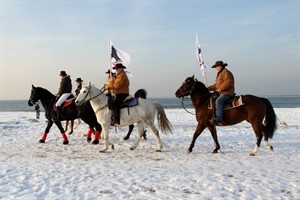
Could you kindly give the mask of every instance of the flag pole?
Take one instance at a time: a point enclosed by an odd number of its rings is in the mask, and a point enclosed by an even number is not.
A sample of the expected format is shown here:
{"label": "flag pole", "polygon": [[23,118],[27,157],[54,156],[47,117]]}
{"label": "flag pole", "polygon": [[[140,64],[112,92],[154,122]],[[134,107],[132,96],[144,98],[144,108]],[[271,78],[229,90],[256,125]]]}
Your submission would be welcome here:
{"label": "flag pole", "polygon": [[112,77],[112,73],[111,62],[111,47],[110,38],[108,38],[108,52],[109,66],[110,74],[109,72],[110,76],[111,77]]}
{"label": "flag pole", "polygon": [[[205,82],[205,86],[208,87],[207,78],[206,73],[203,74]],[[203,67],[205,66],[201,66],[205,64],[204,63],[200,64],[201,69]]]}

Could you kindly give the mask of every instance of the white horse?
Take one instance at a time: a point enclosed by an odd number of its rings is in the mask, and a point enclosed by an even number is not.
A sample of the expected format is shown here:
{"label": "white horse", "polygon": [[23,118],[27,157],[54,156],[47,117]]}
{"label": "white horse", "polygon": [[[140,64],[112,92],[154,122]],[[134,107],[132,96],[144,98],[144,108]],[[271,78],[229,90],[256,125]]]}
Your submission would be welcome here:
{"label": "white horse", "polygon": [[[161,153],[162,145],[161,140],[157,129],[154,124],[155,119],[155,115],[157,115],[158,124],[161,130],[166,133],[172,133],[172,126],[170,122],[166,116],[165,112],[162,106],[158,103],[153,103],[146,99],[139,98],[137,105],[129,108],[125,108],[121,109],[120,114],[120,126],[127,126],[132,124],[137,123],[138,127],[138,138],[135,144],[133,144],[129,149],[134,150],[138,145],[144,133],[144,127],[147,126],[151,131],[155,137],[157,141],[157,147],[156,151]],[[110,111],[107,104],[108,98],[104,92],[105,91],[100,90],[93,86],[92,86],[90,82],[87,86],[83,85],[75,101],[76,104],[79,105],[86,101],[90,101],[92,107],[96,115],[97,120],[102,127],[101,137],[104,143],[104,148],[99,152],[106,152],[110,145],[113,150],[114,148],[113,144],[110,143],[109,138],[109,128],[111,125],[111,109]]]}

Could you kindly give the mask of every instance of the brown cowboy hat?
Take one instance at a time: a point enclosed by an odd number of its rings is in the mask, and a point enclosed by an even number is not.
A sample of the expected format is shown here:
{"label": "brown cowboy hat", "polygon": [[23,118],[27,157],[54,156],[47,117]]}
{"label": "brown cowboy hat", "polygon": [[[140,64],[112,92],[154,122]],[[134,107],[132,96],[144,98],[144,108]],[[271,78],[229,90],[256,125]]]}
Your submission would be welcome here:
{"label": "brown cowboy hat", "polygon": [[218,66],[225,67],[229,64],[226,63],[223,63],[223,61],[216,61],[215,64],[210,68],[214,68]]}
{"label": "brown cowboy hat", "polygon": [[126,68],[123,64],[122,62],[117,62],[113,65],[116,65],[112,68],[115,69],[119,69],[120,68],[125,69]]}
{"label": "brown cowboy hat", "polygon": [[84,81],[80,78],[78,78],[77,77],[76,82],[82,82]]}
{"label": "brown cowboy hat", "polygon": [[67,76],[66,71],[60,71],[60,74],[58,75],[63,76]]}

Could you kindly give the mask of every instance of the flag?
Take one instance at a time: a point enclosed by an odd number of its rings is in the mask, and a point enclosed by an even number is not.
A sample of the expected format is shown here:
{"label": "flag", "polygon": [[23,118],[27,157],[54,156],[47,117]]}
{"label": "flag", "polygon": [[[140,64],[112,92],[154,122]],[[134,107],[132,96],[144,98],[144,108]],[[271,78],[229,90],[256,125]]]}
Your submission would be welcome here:
{"label": "flag", "polygon": [[130,75],[132,75],[128,67],[130,63],[131,59],[129,54],[119,49],[114,46],[111,40],[109,41],[110,48],[111,64],[112,66],[116,66],[114,65],[118,62],[122,62],[125,67],[126,65],[125,72],[128,73]]}
{"label": "flag", "polygon": [[200,44],[199,43],[198,36],[196,33],[196,54],[199,65],[200,64],[202,75],[205,76],[207,69],[207,68],[204,63],[201,52]]}

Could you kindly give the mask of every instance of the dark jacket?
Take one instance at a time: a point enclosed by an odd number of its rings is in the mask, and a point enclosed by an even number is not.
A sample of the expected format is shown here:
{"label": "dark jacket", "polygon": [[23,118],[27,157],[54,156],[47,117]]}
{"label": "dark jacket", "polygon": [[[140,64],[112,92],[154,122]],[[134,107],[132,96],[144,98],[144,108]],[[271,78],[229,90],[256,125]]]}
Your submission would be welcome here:
{"label": "dark jacket", "polygon": [[78,96],[78,93],[79,95],[81,88],[82,90],[82,84],[80,84],[82,83],[78,84],[77,89],[75,91],[76,96]]}
{"label": "dark jacket", "polygon": [[219,72],[216,78],[215,84],[212,85],[208,87],[208,90],[216,90],[221,94],[227,94],[233,96],[235,92],[234,82],[234,78],[233,75],[230,71],[225,68],[221,71]]}
{"label": "dark jacket", "polygon": [[71,93],[72,91],[72,82],[70,76],[68,76],[70,75],[66,76],[61,79],[59,91],[58,91],[57,95],[60,96],[65,93]]}

